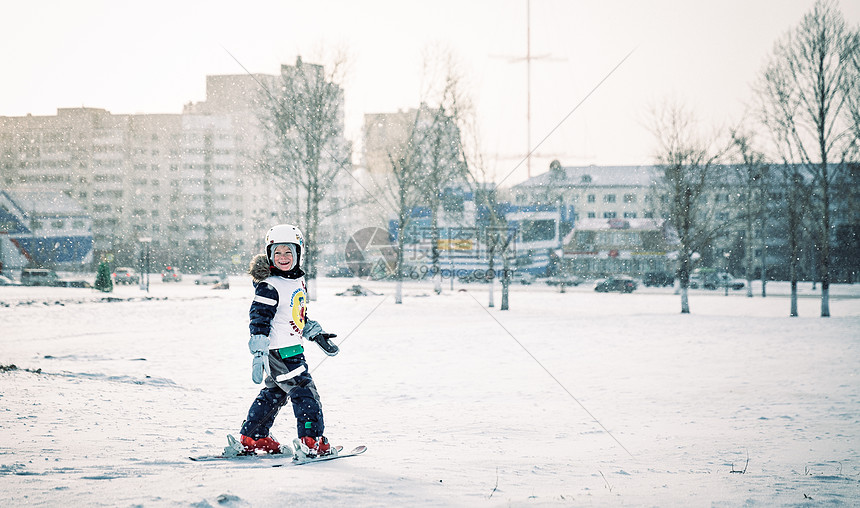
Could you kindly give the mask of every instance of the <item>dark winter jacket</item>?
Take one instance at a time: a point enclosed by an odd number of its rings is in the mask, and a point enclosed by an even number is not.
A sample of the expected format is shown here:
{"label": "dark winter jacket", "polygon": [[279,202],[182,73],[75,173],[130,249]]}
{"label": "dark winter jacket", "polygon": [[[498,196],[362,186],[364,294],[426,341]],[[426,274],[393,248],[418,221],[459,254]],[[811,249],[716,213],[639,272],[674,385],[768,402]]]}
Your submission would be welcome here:
{"label": "dark winter jacket", "polygon": [[249,267],[249,274],[254,278],[255,295],[250,308],[250,334],[255,335],[267,335],[270,339],[270,349],[298,346],[301,344],[302,332],[306,323],[306,307],[307,303],[305,283],[301,269],[297,267],[285,272],[272,267],[265,255],[261,254],[254,257]]}

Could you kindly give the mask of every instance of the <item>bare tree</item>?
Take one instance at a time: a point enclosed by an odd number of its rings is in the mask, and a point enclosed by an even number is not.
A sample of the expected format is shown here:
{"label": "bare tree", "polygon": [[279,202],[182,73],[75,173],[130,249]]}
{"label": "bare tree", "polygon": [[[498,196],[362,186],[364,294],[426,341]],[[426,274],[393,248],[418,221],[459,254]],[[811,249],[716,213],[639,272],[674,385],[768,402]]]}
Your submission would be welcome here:
{"label": "bare tree", "polygon": [[420,169],[415,175],[415,183],[423,197],[423,204],[429,208],[431,216],[430,231],[431,246],[430,259],[435,293],[441,293],[441,275],[439,249],[440,232],[439,220],[442,209],[442,193],[446,185],[465,185],[467,170],[462,157],[460,124],[470,105],[462,93],[462,80],[451,51],[430,49],[425,52],[424,62],[425,98],[418,113],[425,120],[417,125],[425,131],[421,148]]}
{"label": "bare tree", "polygon": [[[465,144],[473,149],[473,155],[468,155],[464,150],[463,159],[467,167],[469,184],[475,197],[476,206],[481,207],[487,219],[484,228],[478,228],[478,238],[483,240],[487,248],[488,266],[488,274],[494,274],[496,259],[502,259],[502,274],[501,281],[502,289],[500,310],[509,310],[509,293],[511,268],[510,263],[511,259],[510,255],[515,237],[514,231],[510,229],[507,220],[499,208],[497,186],[489,180],[483,159],[478,148],[477,131],[472,131],[475,138],[473,143]],[[488,307],[494,307],[494,276],[489,281],[489,296]]]}
{"label": "bare tree", "polygon": [[[429,236],[430,254],[429,263],[436,293],[441,293],[441,273],[439,249],[440,239],[440,218],[444,207],[443,192],[447,186],[466,183],[467,168],[461,157],[462,146],[459,122],[468,105],[461,92],[461,79],[457,74],[450,51],[432,55],[428,49],[429,56],[425,55],[422,77],[426,82],[421,92],[422,101],[418,109],[403,113],[388,115],[380,131],[390,170],[383,174],[370,175],[377,194],[397,216],[398,257],[396,277],[399,296],[407,265],[405,257],[407,244]],[[417,207],[425,207],[430,213],[430,222],[428,231],[414,231],[413,210]],[[423,255],[416,273],[422,277],[428,273]]]}
{"label": "bare tree", "polygon": [[395,303],[402,304],[402,281],[413,274],[406,271],[412,267],[415,275],[422,278],[427,272],[408,263],[406,257],[408,245],[421,239],[421,231],[414,231],[414,210],[422,203],[426,193],[421,185],[424,154],[431,131],[427,129],[427,116],[422,114],[425,108],[391,116],[386,120],[388,121],[384,152],[388,165],[388,171],[370,177],[372,191],[380,203],[384,204],[385,210],[380,210],[384,215],[383,220],[391,213],[395,214],[396,258],[393,275],[396,283],[395,296]]}
{"label": "bare tree", "polygon": [[695,253],[700,253],[716,239],[726,234],[731,225],[729,221],[715,221],[713,215],[714,208],[707,205],[708,194],[715,184],[724,182],[719,161],[726,149],[718,150],[714,148],[715,141],[701,141],[695,132],[695,123],[691,115],[680,105],[670,104],[654,112],[654,132],[658,143],[657,164],[662,170],[662,179],[657,183],[657,193],[665,199],[654,200],[655,205],[660,207],[660,215],[665,216],[677,232],[679,238],[678,271],[681,299],[681,312],[685,314],[690,312],[688,296],[688,289]]}
{"label": "bare tree", "polygon": [[446,185],[457,183],[465,183],[465,167],[460,158],[460,135],[452,114],[446,105],[442,104],[432,109],[424,108],[428,111],[429,123],[423,144],[419,171],[414,175],[415,183],[423,198],[422,203],[429,209],[431,218],[430,229],[431,246],[430,259],[434,285],[434,290],[437,294],[441,293],[441,272],[439,258],[439,248],[440,234],[439,221],[442,208],[442,194]]}
{"label": "bare tree", "polygon": [[784,214],[789,235],[789,276],[791,288],[790,305],[790,317],[798,317],[797,289],[802,246],[804,242],[805,224],[808,218],[810,207],[810,195],[812,186],[804,174],[804,166],[796,164],[784,164],[781,169],[780,174],[782,181],[781,187],[786,190],[784,206],[780,207]]}
{"label": "bare tree", "polygon": [[753,297],[752,285],[755,256],[755,245],[753,241],[756,229],[762,232],[758,239],[762,254],[761,276],[763,289],[761,294],[765,296],[766,273],[764,252],[766,247],[766,236],[764,222],[767,218],[764,208],[767,201],[761,197],[767,194],[767,183],[769,166],[765,162],[764,154],[753,147],[753,134],[739,127],[731,130],[731,136],[739,163],[735,166],[740,185],[740,199],[741,219],[746,223],[742,236],[744,248],[745,273],[747,282],[747,297]]}
{"label": "bare tree", "polygon": [[343,89],[339,84],[344,78],[346,57],[342,54],[335,57],[328,71],[321,65],[304,63],[299,56],[295,66],[282,66],[281,75],[273,90],[264,90],[261,121],[268,135],[263,163],[279,187],[286,202],[295,207],[287,212],[295,215],[308,240],[303,256],[303,264],[308,280],[309,298],[315,298],[315,282],[317,271],[321,214],[325,214],[323,202],[338,176],[348,177],[350,148],[344,137]]}
{"label": "bare tree", "polygon": [[404,277],[405,259],[405,243],[412,217],[412,211],[419,201],[420,194],[415,186],[415,175],[419,168],[417,161],[419,157],[417,148],[420,144],[416,138],[419,133],[417,128],[418,116],[416,114],[416,123],[411,130],[408,138],[396,155],[389,152],[389,157],[394,185],[388,188],[394,190],[397,214],[396,280],[395,304],[402,304],[402,286]]}
{"label": "bare tree", "polygon": [[831,221],[831,188],[835,174],[843,169],[847,161],[856,151],[858,136],[855,119],[851,117],[850,98],[856,93],[857,81],[852,67],[860,50],[857,31],[847,26],[835,0],[817,0],[811,11],[805,15],[799,24],[776,43],[773,53],[765,66],[758,89],[764,122],[771,132],[783,159],[789,164],[801,164],[812,177],[815,212],[820,231],[821,317],[830,316],[829,304]]}

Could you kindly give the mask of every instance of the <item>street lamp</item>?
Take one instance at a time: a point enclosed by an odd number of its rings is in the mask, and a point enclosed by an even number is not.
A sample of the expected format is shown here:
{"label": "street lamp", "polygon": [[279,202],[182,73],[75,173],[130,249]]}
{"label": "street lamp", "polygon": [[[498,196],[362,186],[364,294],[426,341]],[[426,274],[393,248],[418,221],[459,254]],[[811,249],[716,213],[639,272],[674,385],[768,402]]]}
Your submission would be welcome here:
{"label": "street lamp", "polygon": [[[149,283],[150,261],[150,245],[152,241],[152,237],[143,237],[139,238],[139,242],[145,246],[144,254],[143,271],[144,273],[141,274],[140,287],[148,292],[149,292]],[[144,281],[144,276],[145,278],[145,284]]]}
{"label": "street lamp", "polygon": [[724,278],[725,296],[728,296],[729,277],[728,273],[728,267],[730,255],[730,251],[725,251],[723,255],[725,259],[725,263],[724,268],[725,268],[723,276]]}

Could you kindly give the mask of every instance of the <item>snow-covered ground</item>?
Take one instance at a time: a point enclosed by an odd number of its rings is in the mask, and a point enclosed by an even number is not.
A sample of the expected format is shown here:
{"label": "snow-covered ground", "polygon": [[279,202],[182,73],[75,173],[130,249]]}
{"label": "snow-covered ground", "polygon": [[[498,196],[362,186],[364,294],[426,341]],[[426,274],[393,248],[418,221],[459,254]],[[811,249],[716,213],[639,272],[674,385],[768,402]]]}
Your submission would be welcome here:
{"label": "snow-covered ground", "polygon": [[[790,318],[786,284],[769,283],[767,298],[745,298],[745,292],[691,291],[691,315],[680,315],[680,298],[670,289],[641,289],[632,295],[598,294],[584,285],[561,293],[545,286],[513,287],[510,312],[487,308],[487,285],[456,285],[437,297],[427,283],[408,285],[403,305],[395,305],[392,284],[324,278],[308,314],[338,336],[342,353],[329,359],[312,345],[307,355],[326,410],[327,434],[334,443],[369,445],[364,456],[305,466],[271,468],[266,461],[194,463],[187,456],[219,452],[239,427],[259,387],[251,382],[247,319],[251,288],[248,278],[233,277],[230,290],[153,281],[148,294],[137,287],[119,287],[109,296],[86,289],[0,287],[0,482],[0,506],[703,506],[856,504],[860,496],[860,285],[833,286],[830,319],[819,318],[820,302],[809,283],[801,286],[800,318]],[[287,443],[295,434],[291,409],[283,410],[272,432]],[[355,282],[375,290],[380,296],[334,296]]]}

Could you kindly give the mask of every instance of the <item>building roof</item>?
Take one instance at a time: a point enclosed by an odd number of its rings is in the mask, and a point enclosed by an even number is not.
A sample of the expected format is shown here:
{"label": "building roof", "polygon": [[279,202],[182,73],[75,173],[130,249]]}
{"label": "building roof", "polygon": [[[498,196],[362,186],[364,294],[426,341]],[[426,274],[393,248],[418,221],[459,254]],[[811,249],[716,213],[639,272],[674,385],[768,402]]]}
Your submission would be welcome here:
{"label": "building roof", "polygon": [[660,174],[658,166],[591,166],[556,167],[512,187],[523,190],[528,188],[549,186],[554,187],[567,185],[586,186],[650,186],[659,181]]}
{"label": "building roof", "polygon": [[57,192],[29,191],[5,191],[9,198],[19,209],[30,217],[49,217],[72,216],[81,216],[87,215],[79,203],[64,194]]}

